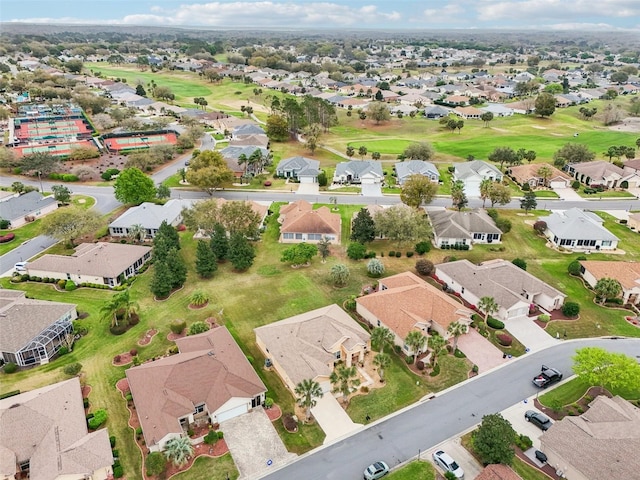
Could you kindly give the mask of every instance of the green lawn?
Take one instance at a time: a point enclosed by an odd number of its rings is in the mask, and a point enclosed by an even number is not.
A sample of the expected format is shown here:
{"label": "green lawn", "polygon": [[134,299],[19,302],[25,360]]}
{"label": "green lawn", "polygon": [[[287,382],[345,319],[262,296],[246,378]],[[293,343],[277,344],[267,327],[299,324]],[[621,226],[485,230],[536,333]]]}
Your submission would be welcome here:
{"label": "green lawn", "polygon": [[436,474],[434,467],[430,462],[419,460],[414,460],[401,468],[394,471],[385,478],[389,480],[435,480]]}
{"label": "green lawn", "polygon": [[583,198],[592,199],[594,200],[606,198],[631,198],[635,199],[636,196],[625,190],[619,191],[613,190],[609,190],[592,194],[588,194],[584,192],[584,188],[579,188],[576,192]]}
{"label": "green lawn", "polygon": [[203,456],[198,457],[190,469],[171,478],[175,480],[234,480],[239,477],[239,473],[230,454],[226,454],[218,458],[214,458]]}
{"label": "green lawn", "polygon": [[523,480],[549,480],[549,478],[546,474],[530,465],[524,461],[515,456],[513,464],[511,467]]}
{"label": "green lawn", "polygon": [[559,198],[558,194],[551,190],[536,190],[534,193],[537,198]]}
{"label": "green lawn", "polygon": [[[551,408],[556,404],[562,406],[569,405],[580,399],[588,390],[592,386],[578,377],[576,377],[549,391],[539,397],[538,400],[544,405]],[[633,385],[627,388],[612,389],[611,394],[618,395],[628,400],[640,400],[640,385]]]}

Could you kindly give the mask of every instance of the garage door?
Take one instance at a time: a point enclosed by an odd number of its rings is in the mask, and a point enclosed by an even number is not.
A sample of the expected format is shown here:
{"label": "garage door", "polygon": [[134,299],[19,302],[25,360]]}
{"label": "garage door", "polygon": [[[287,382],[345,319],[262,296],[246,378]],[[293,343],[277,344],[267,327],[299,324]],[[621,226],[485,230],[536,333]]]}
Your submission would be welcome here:
{"label": "garage door", "polygon": [[331,392],[332,387],[330,382],[328,381],[323,381],[325,382],[320,382],[320,385],[323,393],[327,393]]}
{"label": "garage door", "polygon": [[550,188],[554,189],[555,188],[567,188],[567,183],[564,181],[554,181],[550,182]]}
{"label": "garage door", "polygon": [[217,413],[216,415],[218,423],[220,423],[248,412],[248,405],[244,404],[233,408],[229,410]]}

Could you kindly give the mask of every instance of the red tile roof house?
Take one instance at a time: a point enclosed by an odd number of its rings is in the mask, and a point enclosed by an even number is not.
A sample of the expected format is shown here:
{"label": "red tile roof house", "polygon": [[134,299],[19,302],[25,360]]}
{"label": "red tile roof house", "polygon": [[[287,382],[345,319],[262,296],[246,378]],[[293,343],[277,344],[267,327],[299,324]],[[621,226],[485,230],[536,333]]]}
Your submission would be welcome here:
{"label": "red tile roof house", "polygon": [[640,262],[604,261],[580,261],[582,278],[593,288],[596,285],[597,281],[603,278],[611,278],[617,280],[620,284],[622,288],[622,298],[625,304],[628,303],[640,305]]}
{"label": "red tile roof house", "polygon": [[27,264],[27,273],[32,276],[69,280],[73,281],[77,284],[86,283],[106,285],[112,288],[121,284],[126,279],[135,275],[144,264],[151,259],[151,247],[145,246],[102,242],[96,243],[85,243],[77,246],[74,255],[63,255],[47,254]]}
{"label": "red tile roof house", "polygon": [[231,335],[225,327],[218,327],[201,334],[175,340],[181,353],[128,369],[126,374],[147,447],[152,451],[161,451],[169,439],[185,436],[190,424],[221,423],[244,413],[264,403],[266,388]]}
{"label": "red tile roof house", "polygon": [[482,297],[493,297],[500,309],[494,316],[503,321],[528,315],[530,305],[534,304],[547,312],[562,308],[566,295],[518,267],[507,261],[499,259],[492,260],[476,265],[465,259],[436,265],[436,275],[442,281],[453,291],[459,293],[462,298],[472,305],[477,305]]}
{"label": "red tile roof house", "polygon": [[332,213],[328,207],[324,206],[314,210],[312,204],[303,200],[299,200],[291,203],[280,208],[280,214],[278,221],[280,224],[280,243],[299,243],[304,242],[313,243],[317,243],[325,237],[333,243],[340,243],[341,225],[341,216],[337,213]]}
{"label": "red tile roof house", "polygon": [[563,473],[563,477],[574,480],[619,479],[639,479],[640,463],[637,456],[640,451],[640,409],[618,396],[611,398],[604,396],[598,396],[591,403],[588,410],[580,416],[568,416],[557,422],[540,437],[541,449],[547,456],[550,465]]}
{"label": "red tile roof house", "polygon": [[370,334],[337,305],[333,304],[254,329],[257,344],[267,359],[271,361],[275,369],[287,387],[293,392],[297,384],[306,379],[312,379],[318,382],[325,393],[331,392],[331,383],[329,378],[337,361],[342,361],[349,367],[364,360],[364,356],[370,349]]}
{"label": "red tile roof house", "polygon": [[469,325],[473,312],[445,293],[429,284],[411,272],[405,272],[379,280],[379,291],[356,299],[356,312],[374,326],[388,327],[395,335],[395,343],[403,348],[407,354],[414,354],[404,342],[408,333],[416,329],[428,337],[429,330],[434,330],[447,339],[449,335],[447,331],[450,324],[457,321]]}
{"label": "red tile roof house", "polygon": [[73,480],[80,479],[103,480],[111,477],[111,467],[114,462],[107,429],[100,429],[90,433],[87,427],[79,378],[76,377],[68,380],[0,400],[0,479],[28,478],[35,480]]}
{"label": "red tile roof house", "polygon": [[497,464],[488,464],[474,480],[522,480],[522,478],[507,465]]}

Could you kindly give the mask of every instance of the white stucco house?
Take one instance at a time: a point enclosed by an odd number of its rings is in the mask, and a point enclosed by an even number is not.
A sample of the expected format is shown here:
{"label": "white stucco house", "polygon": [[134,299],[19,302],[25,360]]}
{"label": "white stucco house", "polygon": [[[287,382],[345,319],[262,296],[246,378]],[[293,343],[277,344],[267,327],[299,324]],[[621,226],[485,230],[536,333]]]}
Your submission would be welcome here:
{"label": "white stucco house", "polygon": [[549,241],[553,246],[575,251],[583,251],[616,250],[619,239],[603,226],[604,221],[594,213],[577,208],[573,208],[565,211],[555,211],[549,216],[538,219],[547,223],[545,234]]}
{"label": "white stucco house", "polygon": [[480,197],[480,184],[485,179],[489,179],[493,181],[502,181],[503,175],[498,168],[486,162],[479,160],[473,160],[473,161],[455,164],[453,175],[453,181],[459,180],[463,182],[465,194],[469,197]]}

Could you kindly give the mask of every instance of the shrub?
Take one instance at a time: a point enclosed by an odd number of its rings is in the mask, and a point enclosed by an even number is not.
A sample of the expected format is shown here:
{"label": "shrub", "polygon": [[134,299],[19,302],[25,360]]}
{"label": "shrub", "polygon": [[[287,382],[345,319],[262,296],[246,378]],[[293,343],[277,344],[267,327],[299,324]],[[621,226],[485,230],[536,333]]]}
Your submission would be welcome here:
{"label": "shrub", "polygon": [[164,454],[160,452],[151,452],[147,457],[145,461],[146,471],[147,476],[156,476],[161,475],[165,471],[167,462],[166,458]]}
{"label": "shrub", "polygon": [[10,227],[11,223],[9,220],[5,219],[0,219],[0,229],[7,229]]}
{"label": "shrub", "polygon": [[197,321],[190,325],[188,332],[188,335],[194,335],[198,334],[203,333],[209,330],[209,325],[205,322],[201,321]]}
{"label": "shrub", "polygon": [[408,355],[406,356],[405,357],[405,362],[408,364],[412,364],[414,359],[413,356]]}
{"label": "shrub", "polygon": [[132,394],[130,392],[125,395],[125,398],[127,402],[132,402],[133,400]]}
{"label": "shrub", "polygon": [[65,355],[69,353],[69,348],[65,346],[62,346],[58,351],[58,355],[61,356]]}
{"label": "shrub", "polygon": [[67,280],[64,287],[66,291],[74,291],[77,287],[75,283],[71,280]]}
{"label": "shrub", "polygon": [[93,413],[95,414],[93,416],[88,423],[90,429],[94,430],[100,427],[107,419],[107,413],[105,409],[100,409]]}
{"label": "shrub", "polygon": [[495,329],[499,330],[500,329],[504,329],[505,326],[503,322],[490,316],[489,316],[486,322],[487,325],[492,328]]}
{"label": "shrub", "polygon": [[282,416],[283,425],[288,432],[296,432],[298,427],[297,428],[297,423],[296,421],[291,414],[287,414]]}
{"label": "shrub", "polygon": [[205,436],[203,441],[205,442],[203,443],[210,445],[215,444],[218,440],[218,436],[216,431],[212,430],[210,430]]}
{"label": "shrub", "polygon": [[489,215],[494,221],[497,219],[499,215],[497,209],[493,208],[490,208],[486,210],[487,215]]}
{"label": "shrub", "polygon": [[224,437],[224,435],[223,431],[217,431],[217,436],[219,440],[223,439]]}
{"label": "shrub", "polygon": [[440,367],[439,363],[436,363],[432,371],[429,375],[432,377],[439,375],[440,371]]}
{"label": "shrub", "polygon": [[128,327],[128,325],[123,323],[119,323],[118,325],[111,326],[109,330],[110,330],[111,334],[116,335],[121,335],[127,331]]}
{"label": "shrub", "polygon": [[132,313],[129,318],[128,323],[129,326],[134,326],[138,324],[140,320],[139,315]]}
{"label": "shrub", "polygon": [[424,370],[425,366],[424,362],[422,360],[418,360],[416,364],[416,368],[421,371]]}
{"label": "shrub", "polygon": [[526,261],[520,258],[516,258],[511,262],[515,265],[525,271],[527,270],[527,265]]}
{"label": "shrub", "polygon": [[503,333],[496,334],[496,338],[499,344],[506,347],[511,346],[511,345],[513,341],[512,337],[507,334]]}
{"label": "shrub", "polygon": [[411,258],[414,254],[414,252],[413,251],[410,251],[406,252],[406,254],[407,258]]}
{"label": "shrub", "polygon": [[186,322],[183,320],[174,320],[170,325],[170,330],[175,334],[181,334],[184,330],[186,327]]}
{"label": "shrub", "polygon": [[4,372],[7,374],[11,374],[16,372],[18,368],[17,364],[16,364],[12,362],[9,362],[4,365]]}
{"label": "shrub", "polygon": [[88,408],[90,404],[89,399],[85,397],[84,399],[83,397],[83,408]]}
{"label": "shrub", "polygon": [[132,362],[134,366],[137,366],[141,364],[141,361],[138,356],[134,356],[133,358],[132,356]]}
{"label": "shrub", "polygon": [[130,350],[129,353],[131,356],[135,356],[139,354],[138,353],[137,349],[134,348]]}
{"label": "shrub", "polygon": [[368,261],[367,268],[368,274],[373,277],[377,278],[383,275],[385,271],[385,267],[380,260],[374,258]]}
{"label": "shrub", "polygon": [[571,187],[572,189],[577,190],[579,189],[581,184],[580,183],[580,182],[576,180],[572,182]]}
{"label": "shrub", "polygon": [[531,439],[528,436],[521,434],[516,437],[516,438],[515,442],[516,446],[520,448],[523,451],[525,451],[532,447],[533,443]]}
{"label": "shrub", "polygon": [[580,307],[578,303],[574,302],[565,302],[562,308],[562,312],[564,316],[571,317],[577,317],[580,311]]}
{"label": "shrub", "polygon": [[366,251],[366,247],[363,243],[353,242],[348,245],[347,250],[347,255],[350,259],[355,260],[359,260],[365,257]]}
{"label": "shrub", "polygon": [[399,258],[403,255],[402,254],[400,251],[396,251],[395,253],[395,257],[398,258]]}
{"label": "shrub", "polygon": [[140,437],[141,436],[143,432],[142,427],[137,427],[135,431],[136,435],[136,436]]}
{"label": "shrub", "polygon": [[15,234],[13,233],[8,233],[8,234],[1,236],[0,237],[0,243],[6,243],[11,241],[15,238]]}
{"label": "shrub", "polygon": [[109,437],[110,443],[111,448],[114,448],[116,444],[116,437],[112,435],[112,436]]}
{"label": "shrub", "polygon": [[477,373],[479,372],[479,368],[478,365],[474,364],[472,368],[472,372]]}
{"label": "shrub", "polygon": [[270,187],[272,184],[273,183],[269,180],[265,180],[267,181],[264,181],[263,185],[266,187]]}
{"label": "shrub", "polygon": [[526,192],[526,191],[530,191],[531,189],[530,185],[528,184],[530,183],[524,183],[522,187],[522,190]]}
{"label": "shrub", "polygon": [[431,248],[431,246],[430,242],[426,241],[422,241],[422,242],[417,243],[414,248],[415,252],[420,255],[422,255],[429,252]]}
{"label": "shrub", "polygon": [[568,266],[568,272],[570,275],[579,276],[581,273],[581,265],[578,260],[573,260]]}
{"label": "shrub", "polygon": [[274,400],[270,397],[265,397],[265,400],[264,405],[267,409],[272,407],[274,403]]}
{"label": "shrub", "polygon": [[123,467],[120,465],[114,465],[113,470],[113,474],[114,478],[122,478],[124,475]]}
{"label": "shrub", "polygon": [[508,233],[510,232],[512,228],[512,224],[510,220],[501,217],[496,220],[495,221],[496,227],[498,227],[502,232],[503,233]]}
{"label": "shrub", "polygon": [[434,264],[430,260],[424,259],[419,259],[416,263],[415,268],[418,273],[423,276],[427,276],[433,273],[435,269]]}
{"label": "shrub", "polygon": [[110,181],[114,176],[119,174],[121,172],[116,168],[110,168],[101,174],[101,178],[106,181]]}
{"label": "shrub", "polygon": [[63,369],[63,371],[66,375],[73,376],[77,375],[82,369],[82,365],[81,364],[76,362],[65,366]]}
{"label": "shrub", "polygon": [[550,319],[550,315],[546,314],[540,314],[537,318],[537,320],[545,323],[549,321]]}
{"label": "shrub", "polygon": [[389,251],[388,256],[391,257],[395,257],[395,251]]}
{"label": "shrub", "polygon": [[363,386],[360,387],[360,391],[363,393],[368,393],[369,391],[369,387],[363,385]]}

